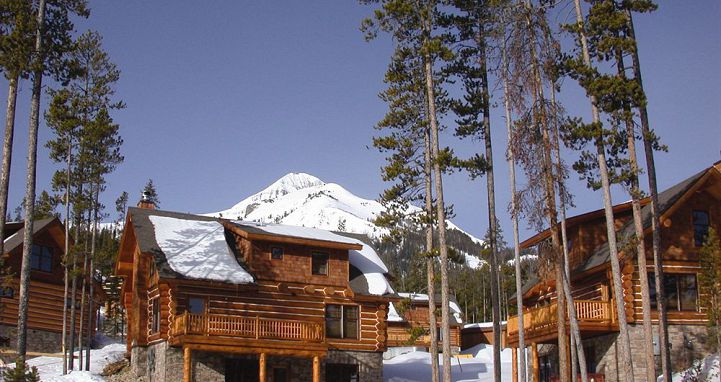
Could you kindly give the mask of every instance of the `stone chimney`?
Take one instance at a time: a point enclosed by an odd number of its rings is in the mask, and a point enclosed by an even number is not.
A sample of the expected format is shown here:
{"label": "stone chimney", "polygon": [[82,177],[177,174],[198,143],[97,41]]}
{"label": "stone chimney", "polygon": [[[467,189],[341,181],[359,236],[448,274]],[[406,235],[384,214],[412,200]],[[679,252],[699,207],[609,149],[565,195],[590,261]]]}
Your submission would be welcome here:
{"label": "stone chimney", "polygon": [[152,210],[156,209],[156,207],[154,203],[150,198],[147,192],[143,192],[141,196],[141,198],[137,205],[138,208],[152,209]]}

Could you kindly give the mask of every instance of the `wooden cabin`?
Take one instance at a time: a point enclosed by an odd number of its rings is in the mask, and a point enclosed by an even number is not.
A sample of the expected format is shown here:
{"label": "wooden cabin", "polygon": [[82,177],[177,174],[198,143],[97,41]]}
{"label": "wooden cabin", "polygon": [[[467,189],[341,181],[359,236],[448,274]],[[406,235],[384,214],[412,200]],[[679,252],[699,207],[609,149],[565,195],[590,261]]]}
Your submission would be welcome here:
{"label": "wooden cabin", "polygon": [[396,298],[385,276],[388,270],[372,249],[357,239],[322,230],[273,224],[262,224],[156,210],[148,202],[141,202],[142,208],[129,208],[115,271],[123,279],[122,300],[127,313],[127,347],[134,376],[155,381],[352,381],[382,381],[382,354],[387,344],[386,317],[390,300]]}
{"label": "wooden cabin", "polygon": [[[430,337],[428,295],[417,293],[399,293],[400,300],[390,304],[388,318],[388,347],[399,348],[422,348],[426,350],[431,346]],[[463,324],[461,311],[453,295],[449,305],[451,316],[450,328],[452,351],[456,352],[460,351],[460,331]],[[436,334],[440,351],[441,347],[440,323],[442,318],[437,313],[437,321]],[[441,295],[436,295],[435,300],[438,313],[442,307],[441,300]]]}
{"label": "wooden cabin", "polygon": [[[613,292],[604,210],[599,210],[568,218],[567,227],[571,284],[587,361],[586,367],[589,373],[596,375],[596,380],[616,381],[619,377],[615,351],[620,319],[628,322],[633,352],[634,380],[643,381],[646,375],[646,363],[644,358],[641,293],[639,271],[647,272],[650,285],[653,323],[657,324],[653,264],[650,202],[648,198],[642,201],[642,214],[645,237],[647,269],[639,270],[634,246],[630,241],[634,236],[631,202],[614,205],[615,224],[618,234],[624,296],[615,296]],[[667,312],[673,365],[676,370],[688,368],[691,361],[706,354],[706,332],[707,316],[699,306],[697,276],[700,269],[698,253],[710,226],[721,231],[721,161],[658,194],[661,220],[661,250],[665,277],[664,286],[667,299]],[[556,320],[557,309],[554,276],[539,275],[526,284],[523,291],[525,342],[531,349],[530,366],[534,381],[550,381],[558,372],[558,358]],[[549,247],[550,233],[548,229],[521,243],[522,248],[536,247],[542,252]],[[519,317],[510,317],[507,324],[506,342],[511,348],[518,345]],[[617,318],[614,300],[621,297],[625,303],[625,315]],[[660,375],[660,351],[656,345],[656,374]]]}
{"label": "wooden cabin", "polygon": [[[37,352],[50,353],[61,351],[61,343],[64,285],[64,269],[62,264],[65,248],[64,225],[56,218],[35,220],[33,227],[33,245],[30,262],[31,269],[30,278],[27,329],[27,348],[30,355]],[[15,348],[18,317],[20,273],[22,260],[24,227],[24,222],[8,222],[5,227],[6,238],[4,244],[4,261],[11,276],[6,284],[0,285],[0,346],[10,348],[8,354],[12,358],[11,352]],[[95,331],[97,310],[105,300],[100,284],[96,282],[94,301],[94,311],[92,315],[92,330]],[[77,289],[76,320],[75,331],[80,330],[80,288]],[[87,324],[83,323],[83,331],[87,330]]]}

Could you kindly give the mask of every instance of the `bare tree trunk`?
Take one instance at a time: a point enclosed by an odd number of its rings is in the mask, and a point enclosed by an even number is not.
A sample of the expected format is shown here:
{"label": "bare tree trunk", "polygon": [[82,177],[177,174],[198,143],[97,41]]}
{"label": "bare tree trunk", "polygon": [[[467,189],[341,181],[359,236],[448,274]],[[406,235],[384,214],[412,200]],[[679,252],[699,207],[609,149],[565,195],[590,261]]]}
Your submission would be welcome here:
{"label": "bare tree trunk", "polygon": [[564,266],[558,229],[558,222],[553,173],[553,166],[551,152],[552,145],[549,130],[549,125],[544,103],[543,84],[535,49],[536,33],[531,17],[532,8],[529,0],[525,1],[527,23],[529,28],[531,61],[531,67],[533,74],[535,87],[534,92],[534,106],[538,111],[534,112],[536,120],[541,128],[543,160],[541,164],[545,191],[546,212],[548,217],[551,234],[556,283],[557,303],[557,328],[559,363],[559,379],[563,382],[569,381],[569,361],[567,351],[568,337],[566,329],[566,309],[562,309],[566,304],[563,281]]}
{"label": "bare tree trunk", "polygon": [[[570,264],[566,220],[566,195],[561,158],[558,126],[558,122],[554,111],[553,136],[553,144],[554,155],[556,159],[556,177],[559,195],[560,224],[561,228],[561,240],[563,256],[564,270],[564,291],[566,295],[569,315],[570,327],[572,334],[569,338],[570,342],[571,364],[571,377],[574,382],[580,369],[582,382],[588,382],[587,374],[585,356],[577,318],[574,300],[572,293],[570,276]],[[556,99],[555,85],[551,83],[551,102],[554,108],[557,106]]]}
{"label": "bare tree trunk", "polygon": [[[645,157],[647,168],[649,188],[651,200],[652,253],[653,251],[655,281],[659,327],[659,339],[661,354],[662,375],[665,381],[671,381],[671,371],[670,348],[668,337],[668,325],[667,321],[665,293],[663,289],[664,281],[664,274],[662,264],[662,256],[660,252],[660,214],[658,198],[658,192],[652,139],[653,135],[650,128],[646,104],[642,104],[639,108],[642,136],[643,136]],[[630,38],[635,46],[631,55],[634,75],[635,79],[643,91],[643,85],[632,14],[630,10],[626,10]]]}
{"label": "bare tree trunk", "polygon": [[63,375],[67,374],[68,370],[67,359],[67,331],[69,279],[69,265],[70,248],[69,244],[70,216],[70,204],[69,197],[70,193],[71,167],[71,162],[72,154],[71,152],[70,137],[68,141],[66,168],[66,182],[65,205],[65,244],[64,249],[65,253],[64,264],[64,277],[63,312],[63,318],[61,340],[61,347],[63,354]]}
{"label": "bare tree trunk", "polygon": [[[509,167],[509,174],[511,193],[511,206],[513,226],[514,259],[517,307],[519,348],[518,367],[518,382],[526,382],[526,357],[523,303],[522,282],[522,274],[520,254],[519,226],[517,209],[518,207],[515,170],[515,158],[513,145],[511,144],[513,135],[512,120],[509,96],[508,67],[507,51],[505,29],[502,44],[502,77],[504,92],[504,107],[508,140],[507,160]],[[505,21],[501,23],[505,26]]]}
{"label": "bare tree trunk", "polygon": [[92,239],[91,246],[89,264],[88,270],[89,278],[88,309],[86,349],[85,357],[85,370],[90,371],[90,352],[92,340],[93,327],[92,323],[94,315],[93,312],[94,284],[94,259],[96,248],[96,242],[98,219],[100,184],[96,184],[96,187],[92,209],[93,213]]}
{"label": "bare tree trunk", "polygon": [[427,272],[427,289],[428,295],[430,338],[430,347],[432,378],[432,382],[438,382],[439,378],[438,344],[437,331],[435,292],[435,260],[432,255],[433,251],[433,228],[432,179],[432,161],[430,131],[425,128],[424,135],[424,171],[425,193],[425,213],[427,214],[426,241],[426,248],[427,256],[426,260]]}
{"label": "bare tree trunk", "polygon": [[24,363],[27,349],[27,324],[30,278],[30,259],[32,251],[33,239],[34,210],[37,162],[37,145],[43,70],[44,64],[42,55],[43,47],[43,35],[45,12],[45,0],[39,0],[34,52],[37,54],[32,82],[32,92],[28,140],[28,158],[26,184],[24,229],[22,258],[20,278],[17,337],[17,363]]}
{"label": "bare tree trunk", "polygon": [[[649,382],[656,380],[655,369],[655,360],[653,348],[653,333],[651,315],[651,309],[645,245],[645,237],[641,212],[641,193],[638,177],[640,173],[636,155],[635,132],[634,123],[630,106],[625,104],[624,106],[628,153],[631,171],[630,193],[632,200],[632,210],[637,247],[637,258],[642,300],[642,309],[646,371],[646,377]],[[616,55],[618,73],[621,78],[626,79],[624,62],[621,50],[617,50]]]}
{"label": "bare tree trunk", "polygon": [[4,254],[5,224],[6,224],[9,182],[10,177],[14,131],[15,118],[19,76],[16,76],[9,80],[8,89],[8,95],[6,113],[6,120],[4,141],[3,146],[2,173],[0,179],[0,254]]}
{"label": "bare tree trunk", "polygon": [[[69,340],[70,348],[68,349],[69,353],[69,370],[74,370],[74,354],[76,330],[76,318],[77,314],[76,312],[77,290],[77,258],[75,253],[72,254],[72,268],[71,275],[72,279],[71,286],[70,336]],[[77,213],[74,237],[75,246],[78,246],[80,235],[80,229],[82,222],[81,214]],[[82,184],[79,180],[78,189],[78,195],[82,195]]]}
{"label": "bare tree trunk", "polygon": [[440,254],[441,288],[442,317],[441,328],[443,359],[443,382],[451,382],[451,368],[450,325],[448,270],[448,253],[446,243],[446,230],[445,211],[443,195],[442,174],[439,160],[439,129],[436,114],[435,95],[432,58],[428,49],[432,24],[430,19],[432,12],[427,12],[427,19],[423,20],[424,46],[423,56],[426,94],[428,106],[428,117],[431,135],[431,150],[433,162],[434,182],[436,193],[436,208],[438,231],[438,242]]}
{"label": "bare tree trunk", "polygon": [[500,345],[501,341],[501,330],[500,323],[502,319],[500,306],[501,302],[499,292],[500,286],[499,267],[497,259],[497,221],[495,209],[495,193],[491,131],[490,124],[490,100],[488,86],[486,46],[483,25],[479,25],[478,45],[480,53],[480,64],[483,104],[483,130],[485,146],[485,159],[488,166],[486,170],[489,229],[491,294],[493,318],[493,349],[494,381],[500,382],[501,378]]}
{"label": "bare tree trunk", "polygon": [[[597,159],[602,186],[607,235],[612,274],[613,287],[619,324],[621,342],[619,360],[622,366],[622,375],[630,381],[634,378],[629,334],[625,311],[624,293],[622,288],[621,271],[618,257],[617,242],[615,228],[615,224],[606,157],[604,145],[600,136],[596,141]],[[588,68],[592,66],[586,38],[580,0],[574,0],[582,51],[584,63]],[[594,124],[600,124],[601,120],[595,96],[591,95],[592,113],[592,120]]]}

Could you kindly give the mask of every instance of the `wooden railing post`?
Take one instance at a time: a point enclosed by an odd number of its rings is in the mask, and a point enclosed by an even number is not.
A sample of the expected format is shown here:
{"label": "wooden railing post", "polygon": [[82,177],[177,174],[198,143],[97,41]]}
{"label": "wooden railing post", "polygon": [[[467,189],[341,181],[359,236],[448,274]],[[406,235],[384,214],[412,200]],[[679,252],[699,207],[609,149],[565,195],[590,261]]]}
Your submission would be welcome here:
{"label": "wooden railing post", "polygon": [[260,319],[258,315],[256,316],[255,325],[255,329],[256,339],[259,339],[260,337]]}

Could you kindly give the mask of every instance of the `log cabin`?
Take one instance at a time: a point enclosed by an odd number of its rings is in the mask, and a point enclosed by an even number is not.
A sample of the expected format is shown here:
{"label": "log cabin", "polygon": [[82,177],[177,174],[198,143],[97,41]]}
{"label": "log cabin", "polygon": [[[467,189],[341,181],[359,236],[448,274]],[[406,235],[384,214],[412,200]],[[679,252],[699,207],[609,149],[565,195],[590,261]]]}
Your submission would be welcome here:
{"label": "log cabin", "polygon": [[[428,294],[399,292],[400,301],[391,302],[389,306],[388,321],[388,356],[392,356],[409,351],[420,349],[427,352],[431,344],[428,299]],[[451,344],[452,352],[457,353],[460,349],[460,333],[463,322],[462,313],[453,295],[449,304],[451,315],[450,329],[451,333]],[[436,333],[439,351],[441,350],[441,339],[440,330],[441,316],[437,313],[437,322]],[[441,305],[441,297],[439,293],[435,298],[436,312],[440,313]]]}
{"label": "log cabin", "polygon": [[140,380],[165,381],[255,381],[263,382],[312,381],[382,381],[382,354],[386,349],[387,337],[386,320],[389,302],[396,297],[386,277],[388,270],[372,248],[357,239],[323,230],[274,224],[263,224],[157,210],[149,201],[140,201],[138,208],[129,208],[115,268],[116,274],[123,279],[121,295],[127,314],[127,349],[131,364],[131,372]]}
{"label": "log cabin", "polygon": [[[61,343],[64,285],[64,268],[62,264],[65,250],[65,242],[64,225],[56,218],[35,220],[33,227],[33,243],[30,262],[30,278],[27,329],[27,348],[29,353],[52,353],[61,351]],[[12,350],[15,346],[18,318],[20,271],[22,259],[24,226],[24,222],[8,222],[5,227],[7,237],[4,242],[4,261],[10,276],[7,282],[0,287],[0,341],[3,347],[9,347],[8,351],[2,352],[12,358]],[[91,329],[95,333],[97,310],[106,299],[99,283],[95,281],[94,306]],[[81,329],[80,316],[80,287],[76,295],[76,332]],[[83,325],[83,331],[87,330],[87,325]],[[85,310],[89,301],[86,297]]]}
{"label": "log cabin", "polygon": [[[599,210],[568,218],[566,222],[568,238],[571,288],[587,361],[586,369],[598,381],[617,381],[621,372],[616,355],[619,332],[619,320],[626,320],[629,326],[635,382],[646,380],[646,364],[644,356],[641,291],[639,272],[646,272],[649,279],[656,364],[656,375],[660,375],[660,351],[657,334],[658,315],[656,309],[653,265],[650,198],[642,199],[642,214],[647,264],[647,269],[639,269],[634,243],[634,232],[631,202],[614,205],[614,220],[618,234],[622,278],[623,296],[614,296],[606,234],[604,210]],[[688,368],[693,360],[708,354],[706,339],[707,316],[698,304],[699,292],[697,277],[699,270],[699,250],[710,227],[721,230],[721,161],[659,193],[661,250],[672,364],[675,371]],[[528,281],[523,290],[525,344],[531,348],[529,363],[532,381],[552,381],[558,372],[558,357],[556,320],[557,312],[555,281],[550,270]],[[517,316],[509,318],[505,334],[507,346],[514,348],[514,376],[516,371],[519,320]],[[546,230],[520,243],[523,248],[536,247],[541,253],[549,246],[550,231]],[[617,297],[624,300],[625,314],[618,318],[614,304]]]}

